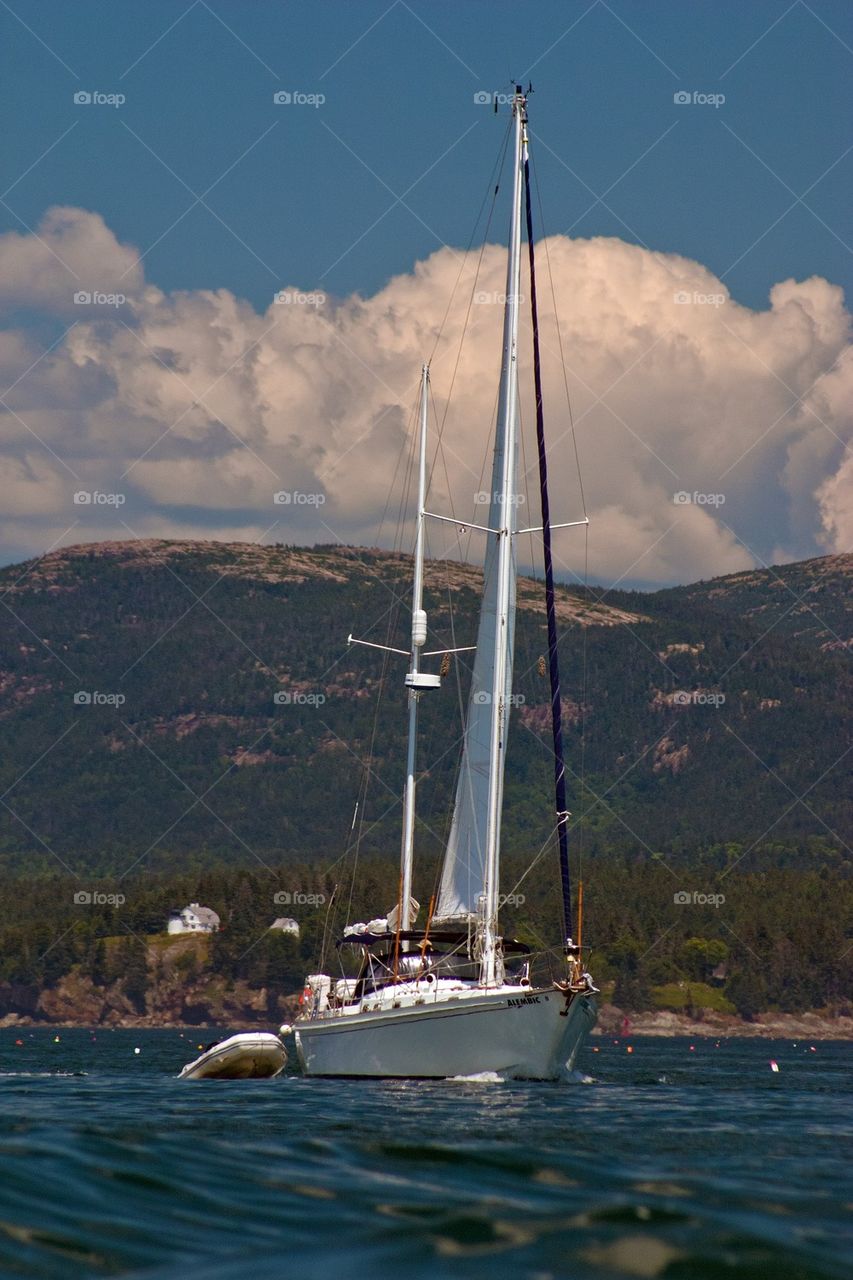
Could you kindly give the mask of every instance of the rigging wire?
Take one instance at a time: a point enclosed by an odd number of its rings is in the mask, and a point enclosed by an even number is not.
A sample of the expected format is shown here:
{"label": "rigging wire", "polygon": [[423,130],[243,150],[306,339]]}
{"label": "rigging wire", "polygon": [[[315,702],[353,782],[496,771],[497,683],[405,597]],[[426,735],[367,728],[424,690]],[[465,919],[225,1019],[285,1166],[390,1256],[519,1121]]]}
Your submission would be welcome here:
{"label": "rigging wire", "polygon": [[[451,515],[455,518],[453,495],[443,440],[464,345],[469,326],[474,296],[479,279],[511,135],[511,120],[507,126],[497,159],[490,176],[489,185],[497,178],[492,193],[492,198],[474,273],[443,412],[440,418],[433,398],[435,415],[439,425],[427,487],[428,495],[440,457],[444,475]],[[453,606],[453,589],[451,581],[451,549],[446,544],[442,555],[452,648],[458,647]],[[446,812],[442,840],[445,848],[449,835],[462,760],[461,753],[457,763],[450,793],[451,800]],[[463,654],[455,654],[453,665],[460,722],[464,725],[465,713],[462,685]],[[460,543],[465,534],[458,535],[452,549],[460,549],[460,557],[454,563],[468,564],[473,531],[468,529],[465,547],[460,548]],[[459,284],[486,201],[487,195],[483,201],[451,297],[451,303]],[[490,441],[486,441],[482,458],[479,483],[481,492],[488,461]],[[449,304],[433,349],[434,356],[450,308]],[[438,862],[433,888],[437,895],[441,868]],[[496,391],[491,420],[495,419],[499,395],[499,386]]]}
{"label": "rigging wire", "polygon": [[533,365],[536,411],[536,426],[542,522],[542,539],[544,560],[554,766],[555,798],[563,913],[563,935],[567,948],[573,933],[570,871],[567,827],[569,815],[567,801],[562,726],[562,708],[551,538],[541,367],[529,161],[525,155],[524,166],[525,196],[533,346]]}
{"label": "rigging wire", "polygon": [[[370,786],[376,740],[391,657],[386,651],[382,657],[367,757],[363,763],[357,800],[358,824],[354,844],[350,841],[346,851],[353,850],[352,872],[345,916],[345,921],[350,918],[354,896],[357,872],[365,826],[367,803]],[[414,436],[413,426],[417,411],[417,402],[411,410],[404,439],[395,470],[395,481],[400,472],[401,464],[407,455],[407,459],[401,489],[401,496],[391,554],[399,553],[402,536],[403,519],[402,514],[408,502],[414,468],[414,451],[410,446]],[[390,644],[398,625],[402,598],[391,588],[396,599],[387,613],[387,624],[385,632],[385,643]],[[379,529],[384,523],[390,504],[390,494],[394,492],[391,486]]]}
{"label": "rigging wire", "polygon": [[[502,174],[511,134],[511,120],[507,126],[499,156],[492,170],[489,182],[490,187],[497,173],[499,179],[495,184],[488,216],[479,253],[473,282],[469,295],[450,382],[445,401],[444,412],[440,420],[430,477],[435,467],[435,463],[442,445],[443,437],[470,318],[474,295],[481,269],[500,186],[500,178]],[[453,289],[447,311],[435,341],[431,361],[435,354],[448,313],[470,251],[483,208],[487,197],[484,198]],[[453,508],[453,496],[448,481],[451,515],[455,515]]]}
{"label": "rigging wire", "polygon": [[[494,188],[472,288],[469,298],[450,389],[439,429],[433,463],[430,469],[430,483],[435,466],[435,461],[440,451],[451,509],[453,515],[453,492],[450,482],[445,454],[442,448],[442,436],[462,347],[469,320],[471,307],[491,224],[499,187],[499,181]],[[433,363],[460,282],[462,278],[495,177],[502,169],[510,135],[510,126],[508,125],[499,153],[490,173],[488,183],[443,317],[438,329],[428,363]],[[404,526],[404,512],[409,506],[416,451],[413,447],[409,451],[405,478],[401,491],[395,538],[395,551]],[[406,444],[413,435],[411,418],[395,472],[395,482],[399,471]],[[379,713],[380,693],[375,714],[368,767],[372,759]],[[392,619],[389,619],[388,638],[392,635],[399,617],[399,603]],[[385,655],[380,680],[380,691],[384,686],[387,673],[389,655]],[[364,805],[358,838],[356,842],[356,861],[358,856],[364,820]],[[366,773],[363,799],[366,803],[369,780],[369,768]],[[354,868],[348,911],[351,907],[355,878]],[[384,524],[390,503],[388,499],[380,526]],[[438,417],[431,385],[430,387],[436,421]]]}
{"label": "rigging wire", "polygon": [[[581,811],[579,828],[578,855],[579,885],[583,885],[584,853],[589,797],[586,781],[586,774],[587,690],[588,671],[587,652],[589,626],[582,626],[583,641],[582,646],[582,681],[580,715],[581,761],[580,780]],[[583,599],[586,606],[589,597],[588,578],[589,544],[589,527],[585,526],[585,531]]]}
{"label": "rigging wire", "polygon": [[[541,231],[540,242],[544,250],[564,387],[580,498],[584,518],[588,520],[588,515],[565,356],[543,208],[535,161],[531,154],[530,162],[539,213]],[[581,810],[577,848],[578,883],[580,887],[583,878],[584,850],[589,800],[586,783],[586,746],[588,671],[588,626],[581,623],[582,639],[582,667],[580,709],[580,746],[581,750],[580,793]],[[584,528],[583,608],[588,605],[589,523]]]}
{"label": "rigging wire", "polygon": [[553,303],[555,323],[567,406],[569,417],[571,435],[583,515],[587,518],[587,510],[571,398],[568,381],[567,369],[553,277],[542,203],[535,161],[531,153],[530,165],[533,176],[533,185],[536,195],[542,231],[540,241],[544,249],[551,297]]}
{"label": "rigging wire", "polygon": [[[457,348],[448,391],[440,420],[432,388],[430,392],[434,416],[439,425],[428,483],[430,487],[440,459],[446,485],[451,514],[455,517],[453,495],[444,443],[444,435],[471,316],[474,295],[480,275],[500,185],[500,179],[494,188]],[[392,484],[379,524],[379,537],[391,511],[393,494],[402,470],[402,481],[393,542],[394,554],[401,550],[415,464],[415,450],[407,447],[412,437],[413,410],[396,462]],[[368,754],[363,767],[358,803],[358,827],[354,847],[353,869],[347,912],[351,912],[358,864],[366,818],[366,804],[369,791],[381,708],[391,657],[386,653],[383,657]],[[488,200],[488,188],[480,206],[468,244],[430,355],[430,364],[435,357]],[[578,477],[584,514],[586,510],[559,320],[555,302],[554,311]],[[452,648],[458,647],[453,607],[450,550],[446,549],[443,556]],[[489,180],[489,187],[503,171],[511,133],[510,121]],[[389,611],[385,638],[390,643],[398,625],[402,601],[399,596]],[[454,670],[460,714],[464,718],[461,669],[465,660],[455,654]],[[463,564],[468,563],[473,532],[469,527],[465,547],[459,548]],[[489,446],[487,441],[481,465],[480,488],[488,464]],[[533,534],[530,533],[530,563],[536,577],[536,562]],[[552,299],[554,295],[553,276],[546,243],[546,259]],[[524,480],[526,492],[528,479],[522,421],[521,444],[525,470]],[[452,815],[451,806],[444,835],[445,844]],[[586,660],[584,647],[584,691],[586,687]],[[536,191],[541,213],[541,199],[537,181]],[[496,412],[498,396],[496,392],[492,421]],[[457,548],[464,534],[460,534],[453,549]],[[460,760],[453,789],[455,794]],[[582,697],[582,715],[587,700]],[[585,744],[582,733],[582,761]]]}
{"label": "rigging wire", "polygon": [[481,261],[500,185],[500,179],[511,134],[512,123],[510,119],[507,125],[503,140],[495,162],[492,167],[485,192],[473,226],[471,234],[441,323],[439,327],[428,363],[431,364],[434,358],[448,317],[452,306],[453,300],[464,270],[490,190],[497,176],[497,182],[492,193],[492,202],[484,233],[484,238],[479,257]]}

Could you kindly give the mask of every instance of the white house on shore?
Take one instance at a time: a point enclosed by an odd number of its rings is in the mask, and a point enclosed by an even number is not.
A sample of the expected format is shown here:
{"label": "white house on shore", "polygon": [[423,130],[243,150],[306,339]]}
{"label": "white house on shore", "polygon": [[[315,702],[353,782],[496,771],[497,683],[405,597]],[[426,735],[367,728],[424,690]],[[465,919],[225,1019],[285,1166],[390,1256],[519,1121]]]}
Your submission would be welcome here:
{"label": "white house on shore", "polygon": [[299,936],[300,930],[298,922],[291,918],[281,917],[276,919],[270,927],[270,930],[275,930],[285,934]]}
{"label": "white house on shore", "polygon": [[188,905],[179,912],[173,913],[168,922],[168,933],[172,935],[192,933],[213,933],[218,931],[220,927],[220,919],[217,913],[209,908],[201,906],[196,902]]}

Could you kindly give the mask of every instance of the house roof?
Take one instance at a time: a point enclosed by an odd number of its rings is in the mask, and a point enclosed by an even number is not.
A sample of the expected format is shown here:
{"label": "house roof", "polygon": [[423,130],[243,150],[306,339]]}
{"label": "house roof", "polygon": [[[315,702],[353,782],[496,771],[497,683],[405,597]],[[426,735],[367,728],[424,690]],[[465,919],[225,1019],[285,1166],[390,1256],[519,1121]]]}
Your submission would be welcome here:
{"label": "house roof", "polygon": [[216,912],[209,908],[201,906],[197,903],[191,903],[189,906],[184,908],[184,911],[190,911],[195,914],[199,921],[203,924],[219,926],[220,922],[220,918]]}

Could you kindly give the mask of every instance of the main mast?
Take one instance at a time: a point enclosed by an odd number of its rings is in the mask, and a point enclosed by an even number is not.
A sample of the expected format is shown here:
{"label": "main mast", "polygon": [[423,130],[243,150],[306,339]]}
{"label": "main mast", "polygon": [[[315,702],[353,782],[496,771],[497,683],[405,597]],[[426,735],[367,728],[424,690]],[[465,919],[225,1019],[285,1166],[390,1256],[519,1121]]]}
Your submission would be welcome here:
{"label": "main mast", "polygon": [[416,792],[416,755],[419,688],[432,687],[437,683],[436,677],[423,675],[420,671],[420,651],[427,639],[427,617],[423,607],[424,523],[425,512],[429,379],[429,366],[425,363],[422,368],[420,414],[417,524],[414,569],[410,666],[407,677],[409,722],[401,863],[401,900],[399,906],[399,930],[405,932],[412,927],[411,912]]}
{"label": "main mast", "polygon": [[481,982],[488,987],[502,981],[502,968],[499,964],[497,925],[498,921],[501,818],[506,744],[510,710],[508,701],[511,685],[512,638],[510,614],[514,591],[515,566],[514,539],[517,505],[518,389],[518,343],[523,173],[527,155],[526,98],[518,85],[513,98],[514,142],[513,191],[503,335],[503,362],[496,438],[504,444],[500,490],[492,495],[491,522],[497,542],[497,591],[494,624],[494,662],[491,694],[492,708],[489,760],[488,796],[481,946]]}

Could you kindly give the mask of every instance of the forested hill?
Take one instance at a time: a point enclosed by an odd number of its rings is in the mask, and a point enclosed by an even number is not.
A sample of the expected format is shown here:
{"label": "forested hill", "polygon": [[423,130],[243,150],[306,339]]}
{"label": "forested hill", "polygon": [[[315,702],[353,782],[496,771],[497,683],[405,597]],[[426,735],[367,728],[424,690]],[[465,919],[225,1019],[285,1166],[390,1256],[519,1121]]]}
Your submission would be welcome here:
{"label": "forested hill", "polygon": [[[0,868],[9,873],[67,866],[74,873],[122,874],[129,866],[190,869],[219,862],[328,863],[344,851],[359,794],[364,855],[398,857],[404,728],[403,658],[392,658],[381,698],[382,654],[346,643],[348,634],[406,648],[409,559],[376,550],[188,542],[136,541],[72,547],[0,572],[3,613],[0,687]],[[853,557],[828,557],[649,594],[560,588],[559,603],[571,809],[583,822],[586,853],[732,860],[749,850],[750,863],[843,865],[851,839],[849,722]],[[517,685],[506,792],[505,850],[516,857],[538,850],[548,835],[551,779],[547,680],[538,673],[546,635],[540,585],[524,580],[519,589]],[[452,792],[468,654],[453,658],[441,691],[424,698],[420,848],[428,858],[439,851]],[[479,577],[474,569],[434,562],[426,575],[432,650],[474,643]],[[370,758],[374,780],[363,795],[363,763]]]}
{"label": "forested hill", "polygon": [[783,631],[816,644],[824,650],[850,650],[853,631],[853,554],[821,557],[764,570],[748,571],[657,594],[655,600],[663,601],[669,593],[681,602],[695,600],[698,606],[708,605],[725,613],[738,613],[757,624],[761,630],[777,626]]}

